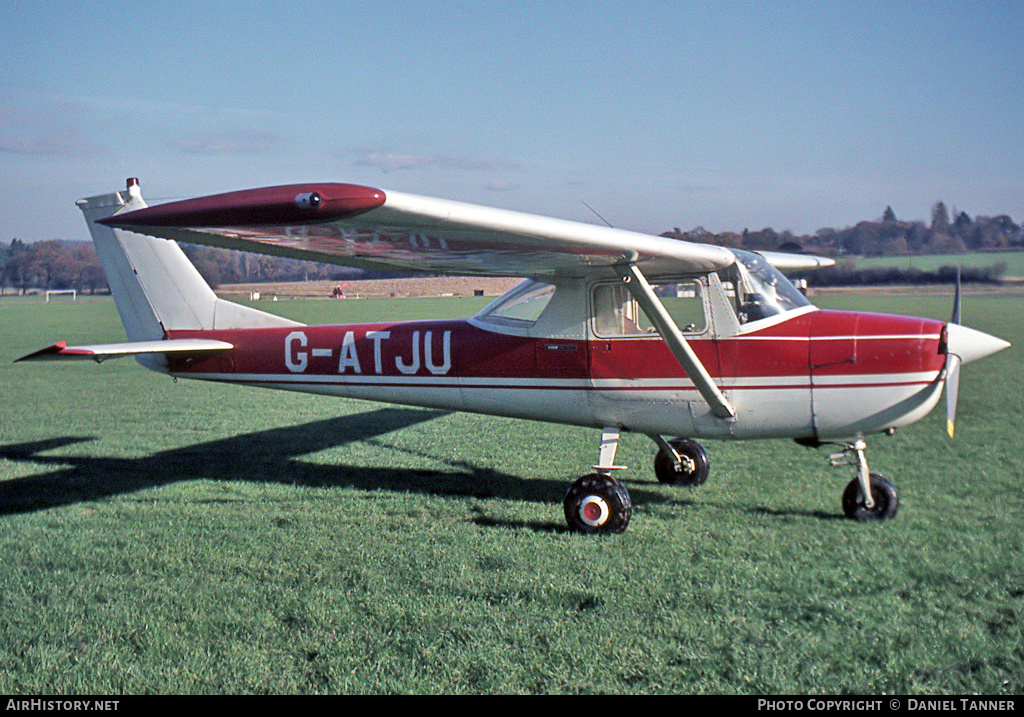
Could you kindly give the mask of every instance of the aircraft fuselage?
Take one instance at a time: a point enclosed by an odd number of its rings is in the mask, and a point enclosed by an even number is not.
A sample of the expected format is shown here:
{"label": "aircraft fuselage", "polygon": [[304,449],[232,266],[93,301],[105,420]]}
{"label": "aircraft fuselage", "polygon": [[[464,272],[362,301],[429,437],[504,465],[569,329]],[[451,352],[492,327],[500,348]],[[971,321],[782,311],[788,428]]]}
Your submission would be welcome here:
{"label": "aircraft fuselage", "polygon": [[612,425],[647,434],[726,438],[838,438],[895,427],[917,419],[931,409],[938,397],[945,357],[941,350],[943,323],[935,320],[851,312],[811,310],[754,331],[726,337],[694,336],[688,343],[736,410],[735,418],[719,418],[713,414],[658,335],[613,338],[517,335],[488,329],[471,320],[455,320],[172,332],[168,338],[210,338],[230,343],[234,348],[216,356],[169,362],[171,375],[312,393],[599,427]]}

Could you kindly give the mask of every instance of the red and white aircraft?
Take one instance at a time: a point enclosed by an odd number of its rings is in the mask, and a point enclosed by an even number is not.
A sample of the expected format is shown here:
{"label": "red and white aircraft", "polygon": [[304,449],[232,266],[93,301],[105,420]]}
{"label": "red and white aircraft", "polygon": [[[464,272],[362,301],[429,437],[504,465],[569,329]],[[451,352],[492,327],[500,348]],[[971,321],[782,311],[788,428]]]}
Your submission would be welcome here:
{"label": "red and white aircraft", "polygon": [[[813,256],[748,252],[348,184],[304,184],[248,190],[146,207],[137,180],[130,179],[126,190],[80,201],[128,336],[128,343],[70,347],[61,342],[19,359],[104,359],[133,354],[145,367],[174,376],[601,428],[599,459],[592,473],[573,482],[563,502],[569,527],[583,533],[621,533],[631,518],[631,497],[614,475],[617,441],[622,430],[647,434],[659,447],[654,470],[660,482],[696,486],[708,477],[709,457],[696,438],[751,439],[787,437],[807,445],[837,444],[844,448],[829,460],[855,465],[855,475],[842,496],[844,512],[856,520],[892,518],[899,500],[892,483],[867,469],[864,435],[891,431],[920,419],[935,406],[945,384],[951,436],[960,366],[1009,346],[1003,340],[960,326],[958,308],[950,321],[817,309],[778,271],[831,264]],[[372,269],[426,273],[524,277],[524,281],[470,319],[321,326],[307,326],[217,298],[173,240]]]}

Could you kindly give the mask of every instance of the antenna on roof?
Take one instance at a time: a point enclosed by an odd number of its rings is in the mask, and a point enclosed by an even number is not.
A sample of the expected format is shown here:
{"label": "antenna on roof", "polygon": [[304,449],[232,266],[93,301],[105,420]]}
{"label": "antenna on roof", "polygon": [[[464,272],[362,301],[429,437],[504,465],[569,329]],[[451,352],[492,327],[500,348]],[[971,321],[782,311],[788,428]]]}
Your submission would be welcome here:
{"label": "antenna on roof", "polygon": [[580,201],[603,222],[610,228],[614,228],[612,224],[611,224],[606,220],[584,201]]}

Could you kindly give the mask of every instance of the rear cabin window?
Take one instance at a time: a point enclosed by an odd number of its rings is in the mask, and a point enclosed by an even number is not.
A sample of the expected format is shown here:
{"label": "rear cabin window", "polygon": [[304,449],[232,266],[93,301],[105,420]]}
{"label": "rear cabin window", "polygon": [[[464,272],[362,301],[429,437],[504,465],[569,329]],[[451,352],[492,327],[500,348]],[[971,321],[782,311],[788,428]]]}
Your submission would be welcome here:
{"label": "rear cabin window", "polygon": [[[593,294],[594,328],[596,335],[605,337],[646,335],[657,333],[654,325],[638,305],[624,284],[620,282],[595,286]],[[666,282],[651,282],[652,289],[683,334],[695,334],[704,332],[707,327],[703,287],[700,282],[693,280]]]}

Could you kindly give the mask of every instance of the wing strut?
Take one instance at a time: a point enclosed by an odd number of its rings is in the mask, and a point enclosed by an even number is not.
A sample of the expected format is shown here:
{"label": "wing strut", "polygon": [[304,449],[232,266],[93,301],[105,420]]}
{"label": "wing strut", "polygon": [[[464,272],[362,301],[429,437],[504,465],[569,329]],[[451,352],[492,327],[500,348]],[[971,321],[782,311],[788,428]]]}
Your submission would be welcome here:
{"label": "wing strut", "polygon": [[650,286],[643,274],[634,263],[616,264],[616,270],[637,302],[650,319],[672,353],[708,404],[715,415],[721,418],[735,418],[735,410],[715,384],[705,368],[686,341],[678,327]]}

